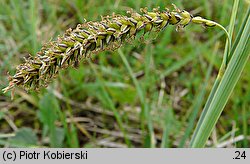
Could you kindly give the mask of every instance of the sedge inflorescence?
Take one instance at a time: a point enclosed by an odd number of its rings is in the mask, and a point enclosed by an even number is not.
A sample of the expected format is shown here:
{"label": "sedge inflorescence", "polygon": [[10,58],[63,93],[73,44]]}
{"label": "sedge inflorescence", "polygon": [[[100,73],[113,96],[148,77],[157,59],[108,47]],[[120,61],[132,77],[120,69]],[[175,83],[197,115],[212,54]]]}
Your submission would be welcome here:
{"label": "sedge inflorescence", "polygon": [[80,24],[79,23],[75,29],[68,29],[64,35],[58,37],[57,41],[52,41],[43,45],[42,49],[33,57],[26,58],[24,63],[17,66],[15,75],[9,77],[9,85],[2,90],[5,92],[11,90],[17,86],[28,90],[33,89],[37,90],[42,87],[46,87],[50,82],[58,73],[62,69],[64,69],[70,66],[77,66],[80,60],[89,57],[91,53],[95,53],[109,49],[115,49],[122,45],[122,43],[128,39],[133,39],[140,31],[144,31],[144,34],[153,31],[161,31],[165,29],[168,24],[172,25],[176,25],[177,30],[183,28],[191,22],[194,23],[212,27],[216,25],[216,23],[199,17],[194,17],[188,12],[184,10],[181,10],[174,6],[175,10],[171,11],[168,9],[161,11],[157,8],[152,11],[148,11],[146,7],[142,9],[140,14],[132,10],[128,11],[128,16],[118,15],[114,14],[111,16],[102,17],[102,21],[91,21]]}

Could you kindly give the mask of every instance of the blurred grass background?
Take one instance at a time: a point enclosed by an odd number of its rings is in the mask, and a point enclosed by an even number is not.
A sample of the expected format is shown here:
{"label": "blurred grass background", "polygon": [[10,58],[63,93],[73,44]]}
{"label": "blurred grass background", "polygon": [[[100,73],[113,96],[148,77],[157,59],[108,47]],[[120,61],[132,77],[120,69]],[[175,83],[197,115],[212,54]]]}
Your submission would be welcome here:
{"label": "blurred grass background", "polygon": [[[222,59],[226,39],[221,30],[212,28],[205,29],[197,25],[190,24],[181,32],[176,32],[174,26],[167,26],[166,30],[145,41],[138,40],[124,45],[121,49],[113,52],[104,52],[97,55],[93,55],[91,59],[82,61],[78,69],[73,68],[62,71],[59,75],[47,89],[42,89],[39,93],[33,92],[26,92],[17,88],[15,98],[12,102],[9,94],[0,93],[0,147],[188,147],[196,123],[218,72]],[[94,1],[80,0],[40,0],[36,1],[30,0],[0,0],[0,86],[2,90],[7,84],[8,71],[12,76],[15,71],[15,66],[24,61],[23,57],[35,54],[47,40],[54,39],[68,28],[73,28],[85,20],[100,20],[102,15],[109,15],[113,13],[125,14],[129,7],[139,11],[141,7],[147,7],[151,10],[156,6],[172,8],[171,3],[175,3],[179,7],[192,13],[218,22],[224,26],[228,27],[233,0],[224,0],[220,1],[212,0],[203,0],[197,1],[181,0],[177,1],[171,0],[166,1],[160,0],[151,1],[117,0]],[[235,90],[207,144],[207,147],[249,147],[250,133],[250,66],[248,63]],[[238,31],[249,1],[241,0],[236,25],[236,31]]]}

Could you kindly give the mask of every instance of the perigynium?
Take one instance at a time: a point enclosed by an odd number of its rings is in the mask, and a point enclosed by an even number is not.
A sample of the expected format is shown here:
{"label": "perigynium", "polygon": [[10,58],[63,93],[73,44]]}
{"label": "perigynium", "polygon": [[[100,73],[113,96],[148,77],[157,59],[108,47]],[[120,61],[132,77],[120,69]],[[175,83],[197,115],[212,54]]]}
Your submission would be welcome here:
{"label": "perigynium", "polygon": [[129,39],[134,39],[141,30],[144,34],[153,31],[160,32],[166,28],[168,24],[172,25],[176,25],[176,30],[182,29],[190,23],[201,24],[208,27],[219,26],[216,22],[199,17],[194,17],[187,11],[178,9],[174,4],[174,10],[172,11],[166,8],[165,10],[161,11],[157,8],[153,9],[153,11],[149,11],[145,8],[141,9],[141,14],[131,10],[127,12],[129,16],[126,16],[114,14],[111,16],[102,17],[102,21],[91,21],[80,24],[79,23],[75,29],[68,29],[64,35],[59,36],[57,40],[46,43],[38,53],[34,57],[30,56],[24,63],[17,66],[15,75],[9,77],[9,85],[3,89],[3,93],[15,88],[16,86],[21,87],[27,90],[33,89],[37,90],[42,87],[46,87],[49,83],[58,73],[62,69],[64,69],[70,66],[77,66],[81,59],[89,57],[91,54],[110,49],[114,50],[121,46],[126,41]]}

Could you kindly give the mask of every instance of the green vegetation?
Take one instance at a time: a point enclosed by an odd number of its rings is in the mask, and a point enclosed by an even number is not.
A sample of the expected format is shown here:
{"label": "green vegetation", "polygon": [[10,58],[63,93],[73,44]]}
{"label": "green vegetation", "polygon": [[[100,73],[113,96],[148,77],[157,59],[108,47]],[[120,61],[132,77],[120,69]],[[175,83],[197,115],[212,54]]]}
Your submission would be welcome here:
{"label": "green vegetation", "polygon": [[[0,94],[0,146],[7,147],[190,147],[249,147],[250,89],[250,66],[246,64],[249,60],[249,1],[235,1],[234,5],[232,1],[224,0],[220,2],[214,1],[198,1],[191,2],[184,0],[178,1],[177,6],[190,12],[194,15],[199,15],[205,18],[218,22],[228,29],[233,45],[225,43],[226,37],[222,31],[216,28],[204,28],[191,24],[182,31],[176,32],[175,26],[168,26],[163,32],[146,34],[144,39],[137,38],[116,51],[108,51],[99,53],[86,60],[82,61],[77,69],[73,68],[61,71],[58,76],[47,89],[41,89],[38,93],[32,91],[28,93],[20,89],[15,90],[15,99],[11,101],[11,93]],[[15,71],[15,66],[23,62],[22,57],[28,57],[28,53],[34,54],[41,49],[42,44],[64,32],[67,28],[75,28],[78,23],[83,23],[84,19],[91,20],[101,20],[100,15],[109,15],[113,13],[124,14],[130,7],[139,12],[141,7],[147,6],[149,10],[158,6],[171,8],[172,1],[153,1],[155,2],[107,0],[103,2],[93,1],[86,2],[81,0],[63,1],[2,0],[0,4],[0,77],[1,90],[7,85],[7,72],[13,75]],[[198,121],[198,125],[191,141],[191,136]],[[224,113],[219,117],[224,107]],[[228,13],[232,13],[231,20]],[[239,79],[241,71],[243,75]]]}

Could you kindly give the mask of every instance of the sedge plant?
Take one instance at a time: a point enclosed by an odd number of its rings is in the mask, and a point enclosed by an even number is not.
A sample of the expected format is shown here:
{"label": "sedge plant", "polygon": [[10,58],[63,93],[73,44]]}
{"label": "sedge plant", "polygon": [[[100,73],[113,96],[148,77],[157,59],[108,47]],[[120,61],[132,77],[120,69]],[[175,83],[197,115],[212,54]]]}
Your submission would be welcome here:
{"label": "sedge plant", "polygon": [[180,9],[173,5],[175,9],[171,11],[168,9],[162,10],[156,8],[149,12],[147,8],[141,9],[141,14],[133,10],[128,11],[126,16],[115,14],[108,16],[102,17],[101,21],[86,21],[82,24],[78,24],[75,29],[68,29],[63,35],[58,37],[57,40],[51,41],[43,45],[40,51],[26,59],[25,62],[16,67],[16,72],[13,76],[9,76],[9,85],[3,89],[3,93],[12,90],[13,94],[15,87],[20,87],[26,90],[39,90],[40,88],[48,86],[51,81],[57,76],[60,70],[70,67],[77,67],[80,61],[89,57],[94,53],[98,53],[107,50],[116,50],[126,42],[134,39],[141,34],[149,33],[153,31],[158,32],[162,31],[169,25],[175,25],[177,31],[182,29],[191,23],[200,24],[206,27],[218,27],[225,31],[228,38],[223,61],[220,72],[209,97],[195,132],[190,147],[203,147],[219,117],[237,81],[249,55],[249,48],[246,46],[249,41],[249,9],[243,26],[232,48],[230,39],[233,33],[228,33],[223,26],[215,22],[198,16],[194,16],[188,12]]}
{"label": "sedge plant", "polygon": [[175,10],[171,11],[168,9],[161,11],[157,7],[153,11],[149,11],[145,8],[141,9],[141,14],[140,14],[132,10],[128,11],[129,16],[126,16],[114,14],[111,16],[102,17],[102,21],[91,21],[80,24],[79,23],[75,29],[68,29],[64,35],[59,36],[57,40],[46,43],[34,57],[31,54],[29,58],[25,59],[25,63],[21,64],[17,66],[15,75],[9,77],[9,85],[3,89],[3,93],[13,89],[17,86],[25,89],[26,90],[38,90],[42,87],[46,87],[51,82],[53,78],[57,76],[59,71],[68,67],[71,66],[77,67],[80,60],[90,57],[91,54],[106,50],[114,50],[119,48],[124,42],[135,38],[142,30],[144,34],[153,31],[159,32],[165,29],[168,24],[176,26],[176,30],[182,29],[190,23],[199,24],[208,27],[212,27],[217,26],[226,31],[221,25],[213,21],[205,19],[199,16],[195,17],[185,10],[181,10],[174,5]]}
{"label": "sedge plant", "polygon": [[[230,47],[228,43],[226,46],[223,61],[216,80],[211,91],[202,113],[195,130],[190,144],[191,147],[204,147],[223,110],[234,88],[237,83],[244,68],[249,58],[250,54],[249,38],[250,28],[250,7],[248,4],[248,9],[246,15],[232,47]],[[229,27],[229,34],[231,38],[233,33],[239,1],[240,0],[235,0]]]}

